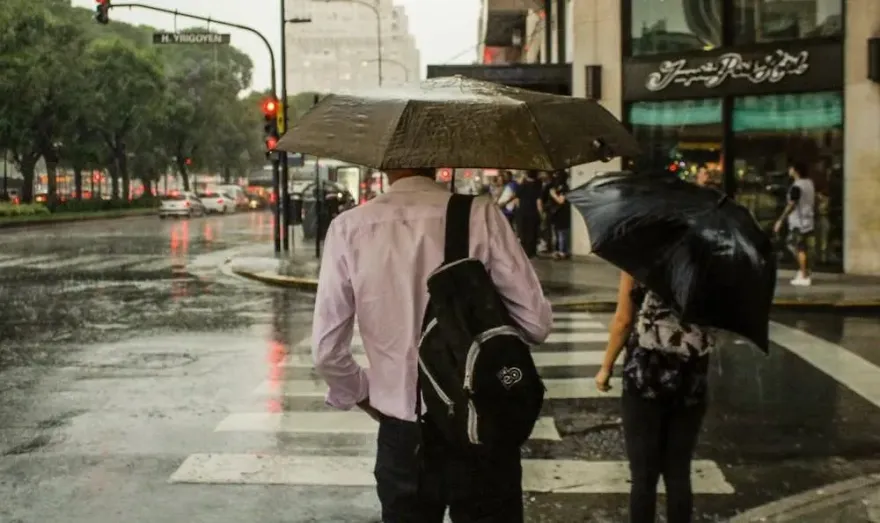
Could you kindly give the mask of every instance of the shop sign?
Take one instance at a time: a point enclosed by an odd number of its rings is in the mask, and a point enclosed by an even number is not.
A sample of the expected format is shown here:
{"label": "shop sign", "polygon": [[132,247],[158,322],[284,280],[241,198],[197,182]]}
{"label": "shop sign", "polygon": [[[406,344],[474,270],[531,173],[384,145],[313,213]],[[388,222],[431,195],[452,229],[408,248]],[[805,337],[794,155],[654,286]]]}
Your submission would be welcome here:
{"label": "shop sign", "polygon": [[719,86],[729,79],[741,79],[754,84],[768,83],[776,83],[788,77],[804,75],[810,68],[810,54],[807,50],[793,53],[778,49],[776,51],[753,59],[744,58],[742,54],[735,52],[729,52],[696,66],[689,66],[687,59],[668,60],[661,63],[657,71],[650,73],[645,85],[647,89],[654,92],[661,91],[674,84],[679,84],[687,87],[697,83],[711,89]]}
{"label": "shop sign", "polygon": [[624,59],[623,96],[625,101],[693,99],[756,95],[839,90],[843,85],[843,55],[841,42],[791,42],[791,45],[766,46],[762,49],[750,48],[733,48],[710,51],[696,51],[670,58],[653,59],[649,56]]}

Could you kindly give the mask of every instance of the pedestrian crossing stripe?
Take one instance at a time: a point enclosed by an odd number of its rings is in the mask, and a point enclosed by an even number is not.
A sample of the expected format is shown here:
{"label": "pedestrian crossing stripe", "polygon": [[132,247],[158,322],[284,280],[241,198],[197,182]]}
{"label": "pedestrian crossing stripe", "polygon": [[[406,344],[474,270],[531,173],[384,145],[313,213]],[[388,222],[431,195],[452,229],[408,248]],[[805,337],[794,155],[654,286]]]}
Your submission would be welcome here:
{"label": "pedestrian crossing stripe", "polygon": [[48,261],[56,258],[56,255],[36,255],[38,256],[16,257],[10,260],[0,261],[0,268],[17,267],[29,268],[33,264]]}
{"label": "pedestrian crossing stripe", "polygon": [[106,261],[92,264],[88,267],[88,271],[97,271],[109,269],[120,268],[127,265],[143,261],[145,256],[141,255],[111,255]]}
{"label": "pedestrian crossing stripe", "polygon": [[73,267],[78,266],[77,268],[85,269],[89,269],[91,263],[106,259],[106,255],[97,255],[89,255],[79,256],[72,258],[64,258],[46,262],[32,264],[30,268],[42,270],[49,270]]}
{"label": "pedestrian crossing stripe", "polygon": [[[594,343],[604,343],[608,341],[609,335],[607,331],[602,328],[601,324],[595,322],[596,328],[601,329],[594,332],[590,331],[575,331],[571,332],[563,331],[551,332],[547,338],[541,345],[555,344]],[[363,347],[363,341],[358,331],[353,334],[351,345],[354,347]],[[312,339],[306,338],[297,345],[301,348],[312,347]],[[559,324],[554,321],[554,327],[564,327],[565,323]]]}
{"label": "pedestrian crossing stripe", "polygon": [[[191,454],[169,480],[173,483],[308,486],[357,487],[375,487],[374,469],[375,458],[368,457],[256,454],[206,454]],[[548,459],[523,459],[522,463],[523,471],[523,490],[532,493],[605,494],[627,494],[630,490],[630,475],[627,461],[591,461]],[[692,464],[692,489],[695,494],[734,494],[735,490],[716,463],[709,460],[694,460]],[[662,479],[658,490],[664,493]]]}
{"label": "pedestrian crossing stripe", "polygon": [[[532,355],[536,366],[541,368],[575,366],[600,366],[604,359],[604,351],[597,350],[581,351],[545,352],[534,351]],[[315,365],[311,354],[304,353],[290,354],[281,364],[282,368],[311,368]],[[356,363],[365,368],[369,368],[369,362],[365,353],[357,352],[353,354]],[[620,365],[620,359],[616,364]]]}
{"label": "pedestrian crossing stripe", "polygon": [[165,270],[171,268],[173,264],[172,260],[166,257],[158,260],[140,263],[127,267],[127,271],[138,272],[151,272]]}
{"label": "pedestrian crossing stripe", "polygon": [[[343,412],[339,411],[308,412],[300,411],[273,413],[237,413],[228,416],[215,428],[215,432],[257,432],[307,434],[358,434],[377,435],[379,424],[360,410]],[[552,417],[540,417],[537,422],[530,437],[533,440],[562,441]]]}
{"label": "pedestrian crossing stripe", "polygon": [[[585,377],[544,379],[546,390],[545,399],[569,399],[615,397],[620,397],[621,382],[619,378],[612,378],[610,384],[612,388],[609,392],[599,392],[591,375]],[[317,398],[324,398],[327,392],[327,384],[322,380],[266,380],[255,389],[253,393],[260,396],[279,395],[286,397]]]}

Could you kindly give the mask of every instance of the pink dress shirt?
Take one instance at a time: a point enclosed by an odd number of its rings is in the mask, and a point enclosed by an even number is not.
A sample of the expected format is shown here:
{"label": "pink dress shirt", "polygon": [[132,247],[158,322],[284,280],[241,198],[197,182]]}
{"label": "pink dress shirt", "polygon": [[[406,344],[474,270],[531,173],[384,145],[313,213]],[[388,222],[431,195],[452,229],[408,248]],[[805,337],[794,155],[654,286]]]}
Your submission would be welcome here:
{"label": "pink dress shirt", "polygon": [[[446,206],[450,195],[444,188],[425,176],[400,179],[391,186],[389,191],[358,207],[340,214],[331,222],[325,241],[313,321],[313,354],[316,370],[328,384],[327,405],[347,411],[368,397],[372,406],[386,415],[403,420],[415,420],[418,341],[428,298],[426,279],[443,262]],[[530,341],[540,343],[548,336],[552,326],[551,306],[544,296],[536,273],[504,216],[488,197],[475,199],[470,220],[470,255],[482,261],[488,269],[513,318]],[[361,368],[353,358],[351,348],[356,317],[370,369]]]}

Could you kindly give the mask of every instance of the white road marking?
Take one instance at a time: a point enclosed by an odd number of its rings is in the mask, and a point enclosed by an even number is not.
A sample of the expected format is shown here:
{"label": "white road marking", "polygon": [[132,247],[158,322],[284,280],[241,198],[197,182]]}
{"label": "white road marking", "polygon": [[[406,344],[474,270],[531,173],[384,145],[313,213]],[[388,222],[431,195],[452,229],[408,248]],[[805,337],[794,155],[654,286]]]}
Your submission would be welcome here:
{"label": "white road marking", "polygon": [[553,324],[554,328],[564,328],[574,330],[574,329],[593,330],[605,330],[606,328],[601,321],[589,320],[562,320],[554,319]]}
{"label": "white road marking", "polygon": [[[369,487],[375,487],[374,472],[375,458],[340,456],[300,456],[265,454],[193,454],[187,458],[170,479],[170,483],[228,484]],[[587,494],[628,494],[630,489],[630,475],[627,461],[534,460],[526,458],[523,462],[523,489],[528,492]],[[735,490],[716,463],[709,460],[695,460],[692,464],[692,486],[694,494],[734,494]],[[661,480],[660,491],[664,491]]]}
{"label": "white road marking", "polygon": [[[621,383],[619,378],[612,378],[610,383],[612,388],[608,393],[599,392],[596,388],[592,375],[587,375],[577,378],[545,379],[544,383],[547,388],[546,399],[570,399],[616,397],[620,396]],[[264,381],[252,393],[260,396],[279,395],[286,397],[325,398],[327,387],[323,380],[290,380]]]}
{"label": "white road marking", "polygon": [[37,255],[39,256],[18,257],[8,260],[0,262],[0,268],[11,267],[22,267],[29,268],[32,264],[56,259],[56,255]]}
{"label": "white road marking", "polygon": [[172,268],[172,259],[165,257],[161,259],[135,264],[125,269],[129,271],[148,272],[159,271]]}
{"label": "white road marking", "polygon": [[83,267],[88,267],[88,264],[102,260],[106,258],[106,255],[95,254],[93,255],[85,255],[72,258],[64,258],[52,261],[33,264],[32,268],[44,270],[53,269],[57,269],[79,265]]}
{"label": "white road marking", "polygon": [[89,265],[88,267],[83,267],[83,271],[92,272],[109,269],[118,268],[144,260],[145,255],[107,255],[105,261]]}
{"label": "white road marking", "polygon": [[[281,433],[322,434],[364,434],[375,435],[378,430],[378,423],[364,413],[357,411],[339,412],[341,411],[315,412],[294,411],[279,413],[241,413],[231,414],[215,428],[215,432],[258,432]],[[552,417],[540,417],[529,439],[560,441],[561,437],[558,432]]]}
{"label": "white road marking", "polygon": [[[593,351],[535,352],[531,353],[538,368],[550,367],[575,366],[598,366],[602,364],[604,357],[604,351],[595,350]],[[304,353],[290,354],[280,366],[284,368],[312,368],[314,363],[311,355]],[[355,352],[354,357],[356,362],[364,368],[369,368],[369,363],[366,356],[363,352]],[[622,358],[618,358],[619,365]]]}
{"label": "white road marking", "polygon": [[553,312],[553,317],[554,321],[561,320],[566,320],[570,321],[577,320],[589,320],[594,319],[593,313],[585,312],[557,312]]}
{"label": "white road marking", "polygon": [[770,339],[815,367],[876,406],[880,408],[880,368],[868,361],[840,346],[799,330],[774,322],[770,322]]}
{"label": "white road marking", "polygon": [[[590,343],[607,342],[609,335],[599,322],[594,322],[595,328],[600,329],[595,331],[553,331],[541,345],[556,344]],[[363,347],[363,341],[358,331],[355,331],[352,338],[351,347]],[[302,340],[297,344],[298,347],[303,348],[311,347],[312,341],[310,337]],[[565,323],[554,325],[556,327],[565,327]]]}

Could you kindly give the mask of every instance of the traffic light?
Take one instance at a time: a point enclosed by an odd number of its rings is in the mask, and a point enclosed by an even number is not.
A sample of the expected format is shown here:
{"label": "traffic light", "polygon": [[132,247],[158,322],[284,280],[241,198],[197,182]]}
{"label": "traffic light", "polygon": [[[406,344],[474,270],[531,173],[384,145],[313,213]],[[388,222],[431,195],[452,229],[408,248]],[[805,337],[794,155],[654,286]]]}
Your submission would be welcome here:
{"label": "traffic light", "polygon": [[264,115],[264,128],[266,152],[267,159],[273,153],[277,144],[279,139],[278,118],[280,104],[276,98],[271,97],[264,100],[261,107]]}
{"label": "traffic light", "polygon": [[96,7],[95,20],[99,23],[105,25],[109,23],[109,16],[110,0],[96,0],[97,4]]}

